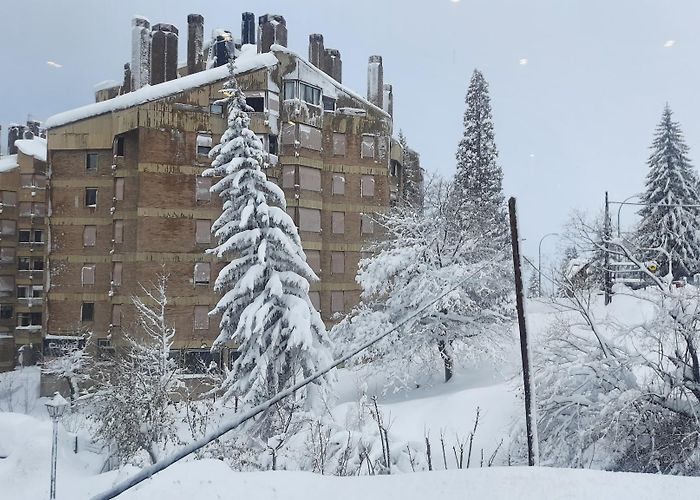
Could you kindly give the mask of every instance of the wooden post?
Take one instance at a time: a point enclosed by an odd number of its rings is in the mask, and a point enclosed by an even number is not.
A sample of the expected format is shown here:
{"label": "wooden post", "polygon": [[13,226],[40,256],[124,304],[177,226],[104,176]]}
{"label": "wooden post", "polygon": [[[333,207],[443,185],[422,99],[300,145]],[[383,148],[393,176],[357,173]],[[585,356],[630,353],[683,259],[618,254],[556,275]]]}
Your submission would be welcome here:
{"label": "wooden post", "polygon": [[516,304],[520,337],[521,355],[522,359],[525,405],[525,412],[528,450],[528,466],[535,466],[539,461],[539,456],[536,422],[536,415],[534,387],[531,376],[529,353],[525,313],[524,292],[521,263],[516,206],[515,198],[511,197],[508,203],[509,208],[511,239],[516,293]]}
{"label": "wooden post", "polygon": [[610,262],[609,241],[612,235],[611,222],[609,212],[608,192],[606,190],[605,195],[605,212],[604,229],[603,227],[604,239],[604,305],[610,305],[612,298],[612,278],[610,270]]}

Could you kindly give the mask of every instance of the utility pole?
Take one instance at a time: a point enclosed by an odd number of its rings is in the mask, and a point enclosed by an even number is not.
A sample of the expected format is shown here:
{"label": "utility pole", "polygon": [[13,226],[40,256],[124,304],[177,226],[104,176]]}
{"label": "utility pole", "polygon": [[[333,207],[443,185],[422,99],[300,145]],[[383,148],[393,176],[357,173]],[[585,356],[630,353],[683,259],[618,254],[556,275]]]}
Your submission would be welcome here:
{"label": "utility pole", "polygon": [[611,220],[610,221],[609,206],[608,193],[606,190],[605,195],[605,216],[603,233],[604,243],[604,292],[605,296],[604,303],[606,306],[610,304],[612,299],[612,279],[610,269],[610,264],[609,241],[612,237]]}
{"label": "utility pole", "polygon": [[515,197],[511,197],[508,203],[509,208],[511,239],[516,293],[516,305],[520,335],[520,340],[523,374],[528,453],[528,465],[533,466],[539,463],[539,449],[538,444],[534,385],[531,377],[529,347],[527,335],[524,295],[517,217]]}

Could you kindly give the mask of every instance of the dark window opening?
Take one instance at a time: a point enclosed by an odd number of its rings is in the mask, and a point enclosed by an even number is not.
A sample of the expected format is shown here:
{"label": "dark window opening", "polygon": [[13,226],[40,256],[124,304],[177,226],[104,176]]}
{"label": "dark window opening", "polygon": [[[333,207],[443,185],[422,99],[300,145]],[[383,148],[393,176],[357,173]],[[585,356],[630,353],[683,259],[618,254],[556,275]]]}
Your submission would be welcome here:
{"label": "dark window opening", "polygon": [[86,188],[85,193],[85,205],[88,207],[94,207],[96,206],[97,198],[97,188]]}
{"label": "dark window opening", "polygon": [[42,314],[39,312],[34,312],[30,313],[18,313],[17,318],[17,325],[20,327],[24,327],[41,326],[42,322]]}
{"label": "dark window opening", "polygon": [[32,261],[32,270],[37,271],[43,271],[44,269],[44,262],[43,258],[33,258]]}
{"label": "dark window opening", "polygon": [[246,99],[246,103],[252,108],[254,112],[264,112],[264,97],[247,97]]}
{"label": "dark window opening", "polygon": [[5,320],[12,319],[13,315],[13,306],[8,304],[0,304],[0,320]]}
{"label": "dark window opening", "polygon": [[94,321],[94,303],[83,303],[81,309],[81,321],[85,322],[89,322]]}
{"label": "dark window opening", "polygon": [[98,154],[94,153],[88,153],[86,157],[86,170],[89,171],[93,172],[97,171],[98,165]]}
{"label": "dark window opening", "polygon": [[19,230],[19,242],[22,243],[29,243],[31,240],[31,230]]}
{"label": "dark window opening", "polygon": [[115,143],[115,155],[120,157],[124,157],[125,141],[124,137],[117,137]]}
{"label": "dark window opening", "polygon": [[271,154],[278,155],[278,136],[274,135],[269,135],[268,137],[269,143],[268,152]]}
{"label": "dark window opening", "polygon": [[302,100],[313,105],[319,106],[321,103],[321,89],[314,87],[300,81],[300,96]]}
{"label": "dark window opening", "polygon": [[336,109],[336,99],[330,97],[324,96],[323,97],[323,107],[324,111],[334,112]]}
{"label": "dark window opening", "polygon": [[216,115],[223,115],[224,111],[223,105],[215,103],[210,104],[210,113]]}
{"label": "dark window opening", "polygon": [[43,230],[34,230],[34,237],[33,242],[36,243],[42,243],[44,242],[43,237]]}
{"label": "dark window opening", "polygon": [[18,260],[18,270],[22,271],[26,271],[30,270],[30,258],[28,257],[19,257]]}

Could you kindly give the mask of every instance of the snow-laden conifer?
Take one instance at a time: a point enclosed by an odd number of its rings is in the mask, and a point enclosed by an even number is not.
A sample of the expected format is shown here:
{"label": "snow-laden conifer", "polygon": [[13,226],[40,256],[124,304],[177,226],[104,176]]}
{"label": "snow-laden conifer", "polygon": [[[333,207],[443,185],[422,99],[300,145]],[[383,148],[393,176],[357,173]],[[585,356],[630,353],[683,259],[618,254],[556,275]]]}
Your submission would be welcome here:
{"label": "snow-laden conifer", "polygon": [[[700,197],[698,193],[698,179],[687,155],[689,149],[685,142],[679,123],[673,120],[671,108],[667,104],[655,134],[648,163],[650,169],[647,175],[645,190],[641,199],[645,206],[638,212],[642,219],[638,231],[638,246],[645,249],[662,248],[669,252],[673,277],[688,276],[699,270],[700,250],[699,232],[700,228]],[[663,273],[668,272],[668,260],[663,253],[648,250],[647,259],[655,259],[659,261]]]}
{"label": "snow-laden conifer", "polygon": [[507,226],[504,197],[502,190],[503,173],[497,162],[498,154],[494,136],[494,129],[488,84],[480,70],[474,70],[466,97],[466,109],[464,117],[464,132],[457,151],[457,169],[455,179],[456,210],[460,213],[464,224],[471,224],[476,220],[488,237],[507,235]]}
{"label": "snow-laden conifer", "polygon": [[[219,245],[208,252],[227,262],[216,279],[215,288],[222,296],[212,313],[221,315],[220,333],[212,348],[219,349],[230,343],[237,345],[239,354],[224,385],[227,397],[235,396],[244,407],[254,406],[293,384],[301,376],[306,377],[332,362],[329,340],[319,313],[314,309],[308,294],[309,282],[318,280],[307,263],[296,227],[287,212],[284,194],[278,186],[268,180],[263,170],[267,155],[260,140],[250,129],[249,107],[232,74],[224,89],[227,98],[221,101],[228,106],[228,126],[219,143],[211,150],[212,166],[202,174],[220,178],[211,189],[224,201],[222,214],[212,226]],[[307,410],[315,410],[333,376],[326,377],[298,392],[294,406]],[[269,435],[269,428],[260,432]]]}

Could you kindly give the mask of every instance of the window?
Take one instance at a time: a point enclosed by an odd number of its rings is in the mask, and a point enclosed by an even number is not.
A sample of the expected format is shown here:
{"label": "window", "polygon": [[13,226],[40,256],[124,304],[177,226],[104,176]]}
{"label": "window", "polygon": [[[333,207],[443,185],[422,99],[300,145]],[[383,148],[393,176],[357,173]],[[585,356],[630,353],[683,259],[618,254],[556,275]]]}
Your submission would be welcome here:
{"label": "window", "polygon": [[194,330],[209,330],[209,306],[194,306]]}
{"label": "window", "polygon": [[373,197],[375,194],[375,181],[373,176],[369,175],[363,175],[361,178],[361,197]]}
{"label": "window", "polygon": [[282,144],[292,145],[296,143],[296,124],[292,123],[283,123],[281,129],[281,140]]}
{"label": "window", "polygon": [[96,226],[92,225],[85,225],[83,233],[83,243],[85,247],[94,247],[96,243]]}
{"label": "window", "polygon": [[83,286],[95,285],[95,278],[96,264],[88,264],[83,266],[81,272],[81,282]]}
{"label": "window", "polygon": [[269,135],[269,139],[268,152],[273,155],[277,155],[278,153],[278,136],[276,135]]}
{"label": "window", "polygon": [[196,201],[204,201],[208,202],[211,201],[211,194],[210,189],[212,185],[212,179],[208,177],[196,177]]}
{"label": "window", "polygon": [[11,296],[15,291],[15,281],[13,276],[0,276],[0,296]]}
{"label": "window", "polygon": [[16,249],[13,247],[2,247],[0,250],[0,263],[3,264],[11,263],[14,261],[16,254]]}
{"label": "window", "polygon": [[374,220],[371,214],[361,214],[361,234],[370,234],[374,233]]}
{"label": "window", "polygon": [[345,312],[345,297],[343,291],[331,291],[331,313],[341,313]]}
{"label": "window", "polygon": [[321,256],[319,250],[306,250],[305,252],[307,259],[307,263],[315,273],[321,273]]}
{"label": "window", "polygon": [[114,243],[120,244],[123,243],[124,235],[124,220],[115,220],[113,227],[113,237]]}
{"label": "window", "polygon": [[371,135],[363,135],[362,139],[361,148],[361,158],[375,158],[375,136]]}
{"label": "window", "polygon": [[208,133],[204,133],[200,132],[197,136],[196,143],[196,151],[197,155],[202,155],[207,156],[212,148],[212,136]]}
{"label": "window", "polygon": [[96,207],[97,201],[97,188],[85,188],[85,206],[88,207]]}
{"label": "window", "polygon": [[218,115],[223,115],[224,111],[224,108],[222,104],[216,103],[212,103],[209,110],[211,114]]}
{"label": "window", "polygon": [[332,183],[332,194],[344,195],[345,191],[345,176],[341,174],[333,174]]}
{"label": "window", "polygon": [[111,282],[113,286],[121,286],[122,282],[122,274],[123,264],[120,262],[113,262]]}
{"label": "window", "polygon": [[327,96],[323,96],[323,107],[324,111],[329,112],[334,112],[336,108],[336,99]]}
{"label": "window", "polygon": [[42,323],[42,314],[39,312],[35,312],[29,313],[23,312],[25,313],[17,313],[17,326],[22,328],[41,327]]}
{"label": "window", "polygon": [[20,202],[19,207],[20,216],[26,216],[24,217],[35,216],[44,216],[46,212],[44,203],[26,202]]}
{"label": "window", "polygon": [[320,312],[321,307],[320,302],[320,292],[318,291],[310,291],[309,293],[309,297],[313,306],[315,310]]}
{"label": "window", "polygon": [[195,263],[194,270],[194,281],[195,285],[208,285],[210,282],[210,263],[199,262]]}
{"label": "window", "polygon": [[18,270],[21,271],[29,271],[30,269],[30,262],[31,262],[29,257],[19,257],[18,260]]}
{"label": "window", "polygon": [[90,322],[94,321],[94,311],[95,305],[94,303],[84,302],[81,306],[81,322]]}
{"label": "window", "polygon": [[16,295],[18,299],[38,299],[42,298],[43,294],[43,285],[17,285]]}
{"label": "window", "polygon": [[321,191],[321,170],[319,169],[308,167],[303,166],[299,166],[299,172],[300,188],[302,189],[319,192]]}
{"label": "window", "polygon": [[120,201],[124,199],[125,178],[117,178],[115,179],[114,190],[114,196],[115,200]]}
{"label": "window", "polygon": [[43,230],[33,230],[33,237],[32,242],[35,243],[42,243],[44,242],[43,235]]}
{"label": "window", "polygon": [[300,145],[305,148],[318,151],[322,150],[322,134],[320,129],[303,124],[299,124],[299,135]]}
{"label": "window", "polygon": [[46,178],[44,175],[32,174],[20,174],[20,182],[22,187],[25,188],[44,189],[46,185]]}
{"label": "window", "polygon": [[94,153],[87,153],[86,158],[86,171],[91,172],[96,172],[98,168],[98,154]]}
{"label": "window", "polygon": [[267,102],[268,112],[272,112],[278,114],[279,112],[279,96],[272,92],[268,92],[267,94],[268,104]]}
{"label": "window", "polygon": [[201,220],[196,220],[195,237],[195,242],[198,244],[207,244],[211,242],[211,224],[210,220],[203,220],[199,219]]}
{"label": "window", "polygon": [[298,98],[296,93],[297,87],[297,81],[284,81],[284,100],[294,99]]}
{"label": "window", "polygon": [[345,274],[345,252],[331,252],[331,274]]}
{"label": "window", "polygon": [[118,304],[113,304],[112,307],[111,325],[117,327],[121,326],[121,310],[122,306]]}
{"label": "window", "polygon": [[10,206],[14,207],[17,203],[17,193],[13,191],[0,191],[0,205],[5,206]]}
{"label": "window", "polygon": [[339,133],[333,133],[333,155],[338,156],[345,156],[346,152],[346,135]]}
{"label": "window", "polygon": [[124,156],[125,142],[125,138],[123,137],[118,137],[115,139],[114,148],[114,152],[115,156],[122,157]]}
{"label": "window", "polygon": [[264,102],[264,97],[260,96],[246,96],[246,102],[253,110],[253,112],[261,112],[261,113],[265,111]]}
{"label": "window", "polygon": [[0,220],[0,236],[10,236],[16,234],[16,222],[13,220]]}
{"label": "window", "polygon": [[31,230],[20,230],[19,233],[19,242],[22,243],[29,243],[31,242],[31,238],[32,232]]}
{"label": "window", "polygon": [[107,338],[99,338],[101,339],[97,339],[97,347],[101,349],[109,349],[112,347],[111,342],[111,340]]}
{"label": "window", "polygon": [[321,91],[320,89],[307,84],[303,82],[300,82],[300,98],[304,101],[313,105],[319,106],[321,102]]}
{"label": "window", "polygon": [[302,231],[314,232],[318,233],[321,232],[321,211],[317,209],[299,208],[299,229]]}
{"label": "window", "polygon": [[282,168],[282,188],[293,188],[295,185],[295,178],[296,166],[284,165]]}
{"label": "window", "polygon": [[12,319],[14,314],[13,307],[12,305],[8,304],[0,304],[0,320],[5,320]]}
{"label": "window", "polygon": [[31,270],[34,271],[43,271],[44,269],[44,261],[43,257],[35,257],[31,258]]}
{"label": "window", "polygon": [[332,212],[332,234],[344,234],[345,230],[344,228],[345,216],[345,212]]}

